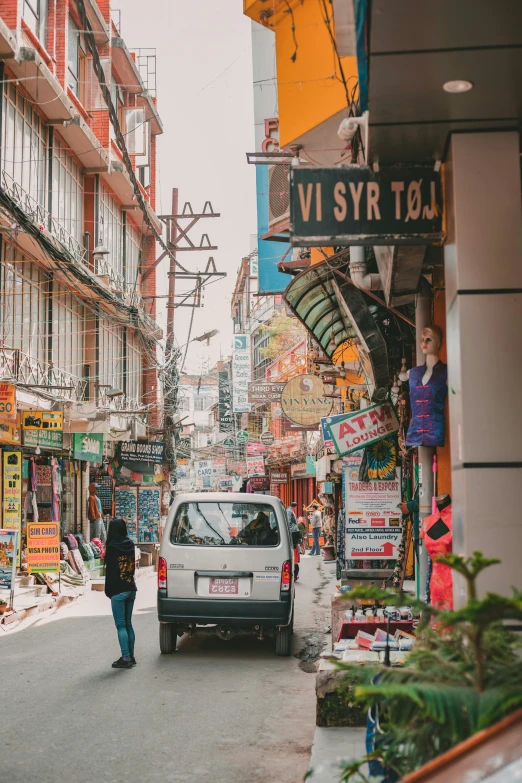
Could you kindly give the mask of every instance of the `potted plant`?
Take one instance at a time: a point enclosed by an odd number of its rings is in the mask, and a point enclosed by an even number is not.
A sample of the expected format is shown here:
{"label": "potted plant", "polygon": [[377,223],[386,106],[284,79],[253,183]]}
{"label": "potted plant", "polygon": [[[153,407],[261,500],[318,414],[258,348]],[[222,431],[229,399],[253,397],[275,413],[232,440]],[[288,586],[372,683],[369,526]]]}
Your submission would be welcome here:
{"label": "potted plant", "polygon": [[325,534],[325,543],[322,547],[325,561],[335,561],[335,549],[333,535],[331,534]]}
{"label": "potted plant", "polygon": [[8,605],[6,601],[2,598],[0,598],[0,615],[4,614],[7,610],[8,609]]}

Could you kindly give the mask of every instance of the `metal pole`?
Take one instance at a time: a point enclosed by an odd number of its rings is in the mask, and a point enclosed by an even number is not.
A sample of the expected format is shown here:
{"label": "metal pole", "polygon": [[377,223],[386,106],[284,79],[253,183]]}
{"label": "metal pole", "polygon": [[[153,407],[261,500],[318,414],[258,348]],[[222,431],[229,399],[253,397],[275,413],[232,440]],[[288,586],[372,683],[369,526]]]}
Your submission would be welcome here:
{"label": "metal pole", "polygon": [[[419,470],[419,522],[421,526],[423,519],[431,513],[433,490],[433,474],[432,469],[435,450],[433,447],[426,447],[420,446],[418,450]],[[415,315],[416,327],[416,358],[417,366],[423,365],[425,361],[420,342],[422,329],[431,324],[431,288],[425,278],[421,276],[419,293],[417,294]],[[424,598],[428,561],[427,551],[422,545],[422,541],[419,541],[419,564],[416,575],[416,590],[417,598]]]}
{"label": "metal pole", "polygon": [[[175,247],[177,240],[177,223],[174,219],[170,221],[170,226],[168,240],[169,249],[171,253],[170,257],[168,297],[167,310],[167,332],[166,339],[168,350],[172,350],[174,334],[175,287],[176,279],[176,252]],[[172,188],[172,216],[178,216],[178,188]]]}

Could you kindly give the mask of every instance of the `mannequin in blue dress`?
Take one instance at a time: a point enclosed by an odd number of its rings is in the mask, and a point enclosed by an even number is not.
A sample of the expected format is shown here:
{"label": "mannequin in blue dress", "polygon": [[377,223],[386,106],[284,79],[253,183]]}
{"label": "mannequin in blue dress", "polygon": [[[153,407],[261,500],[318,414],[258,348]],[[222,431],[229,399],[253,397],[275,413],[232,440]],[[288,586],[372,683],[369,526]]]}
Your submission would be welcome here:
{"label": "mannequin in blue dress", "polygon": [[438,326],[432,325],[422,330],[421,339],[421,347],[426,359],[425,364],[412,368],[409,372],[409,389],[411,409],[411,418],[406,439],[406,446],[427,446],[431,447],[444,446],[445,437],[444,418],[444,408],[447,395],[447,366],[439,358],[440,350],[442,343],[442,331]]}

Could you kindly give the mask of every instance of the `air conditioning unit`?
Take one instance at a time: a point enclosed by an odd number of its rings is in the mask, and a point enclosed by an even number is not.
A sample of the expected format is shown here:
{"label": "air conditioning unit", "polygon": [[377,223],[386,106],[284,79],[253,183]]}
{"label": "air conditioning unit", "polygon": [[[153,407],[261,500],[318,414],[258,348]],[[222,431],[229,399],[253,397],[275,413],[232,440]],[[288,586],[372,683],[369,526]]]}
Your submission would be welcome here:
{"label": "air conditioning unit", "polygon": [[289,176],[290,164],[285,162],[277,165],[268,166],[268,224],[270,233],[275,233],[289,229],[289,217],[290,195]]}

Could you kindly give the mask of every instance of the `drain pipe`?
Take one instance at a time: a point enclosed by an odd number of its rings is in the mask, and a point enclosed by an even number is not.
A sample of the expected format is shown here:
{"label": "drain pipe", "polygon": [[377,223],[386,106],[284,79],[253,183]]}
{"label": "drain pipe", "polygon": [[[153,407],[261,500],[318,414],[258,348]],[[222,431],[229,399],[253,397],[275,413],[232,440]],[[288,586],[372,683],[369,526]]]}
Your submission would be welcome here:
{"label": "drain pipe", "polygon": [[350,246],[350,277],[354,285],[360,289],[369,291],[382,290],[382,286],[381,279],[379,274],[367,272],[367,264],[364,246],[354,246]]}

